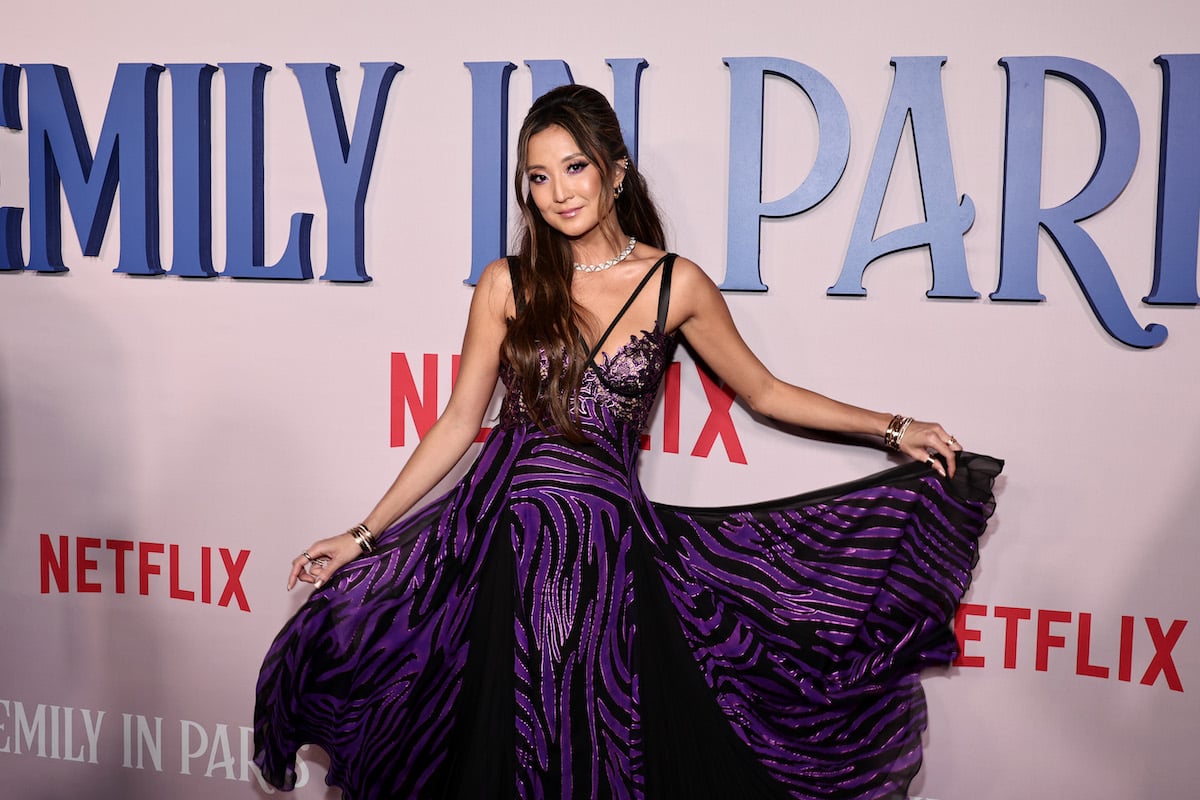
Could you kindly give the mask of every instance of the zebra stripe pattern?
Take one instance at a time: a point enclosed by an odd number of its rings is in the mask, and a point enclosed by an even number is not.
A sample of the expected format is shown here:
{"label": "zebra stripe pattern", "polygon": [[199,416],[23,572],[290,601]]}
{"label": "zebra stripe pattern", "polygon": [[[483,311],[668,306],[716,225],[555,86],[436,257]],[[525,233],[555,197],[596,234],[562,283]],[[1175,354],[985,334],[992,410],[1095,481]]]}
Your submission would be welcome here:
{"label": "zebra stripe pattern", "polygon": [[828,490],[765,503],[718,509],[672,507],[649,502],[637,481],[638,436],[650,412],[673,342],[657,329],[643,333],[586,375],[577,410],[590,442],[581,447],[533,426],[511,387],[498,425],[465,478],[449,493],[382,534],[380,550],[343,568],[304,605],[270,647],[260,676],[255,717],[256,759],[266,779],[283,788],[295,783],[294,753],[302,743],[318,743],[330,756],[329,780],[350,800],[373,798],[901,798],[919,766],[926,713],[917,673],[956,656],[950,621],[971,577],[1001,461],[964,453],[953,482],[916,463]]}

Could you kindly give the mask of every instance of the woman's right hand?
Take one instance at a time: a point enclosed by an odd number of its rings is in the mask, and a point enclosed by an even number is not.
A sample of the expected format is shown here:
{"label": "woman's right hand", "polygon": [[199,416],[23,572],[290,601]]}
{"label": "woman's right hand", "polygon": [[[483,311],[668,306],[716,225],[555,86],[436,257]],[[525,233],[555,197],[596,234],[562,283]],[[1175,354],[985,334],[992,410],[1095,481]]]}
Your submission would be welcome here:
{"label": "woman's right hand", "polygon": [[313,584],[314,588],[320,588],[337,569],[362,554],[362,548],[349,532],[315,542],[293,560],[286,588],[291,591],[298,581]]}

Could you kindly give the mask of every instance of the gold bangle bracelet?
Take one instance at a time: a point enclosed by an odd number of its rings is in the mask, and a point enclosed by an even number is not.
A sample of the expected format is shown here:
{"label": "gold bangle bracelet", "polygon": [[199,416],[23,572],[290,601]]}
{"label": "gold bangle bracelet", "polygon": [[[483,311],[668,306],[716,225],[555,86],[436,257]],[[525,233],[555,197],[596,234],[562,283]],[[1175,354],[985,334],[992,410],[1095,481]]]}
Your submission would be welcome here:
{"label": "gold bangle bracelet", "polygon": [[884,441],[885,447],[894,450],[899,450],[901,440],[912,422],[914,421],[912,417],[905,417],[897,414],[892,417],[884,434]]}
{"label": "gold bangle bracelet", "polygon": [[348,532],[364,553],[371,553],[375,548],[375,540],[373,535],[365,524],[360,524],[349,530]]}

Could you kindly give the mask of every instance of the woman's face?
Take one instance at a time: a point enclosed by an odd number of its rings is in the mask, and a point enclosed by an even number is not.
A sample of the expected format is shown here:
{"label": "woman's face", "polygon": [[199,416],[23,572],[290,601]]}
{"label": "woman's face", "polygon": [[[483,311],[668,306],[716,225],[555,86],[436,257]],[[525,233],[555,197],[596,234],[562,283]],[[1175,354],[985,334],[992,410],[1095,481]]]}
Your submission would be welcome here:
{"label": "woman's face", "polygon": [[561,127],[551,126],[531,136],[528,142],[526,175],[534,203],[548,224],[570,238],[578,239],[598,230],[603,220],[613,212],[613,187],[606,184],[597,165],[583,153],[571,135]]}

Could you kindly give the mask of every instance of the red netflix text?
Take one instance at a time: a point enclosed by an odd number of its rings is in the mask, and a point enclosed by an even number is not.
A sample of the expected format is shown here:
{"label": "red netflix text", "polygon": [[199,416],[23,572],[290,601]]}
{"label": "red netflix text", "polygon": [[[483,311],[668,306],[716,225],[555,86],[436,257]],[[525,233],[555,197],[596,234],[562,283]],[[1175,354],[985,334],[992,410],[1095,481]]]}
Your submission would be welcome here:
{"label": "red netflix text", "polygon": [[[407,439],[407,420],[410,414],[418,441],[422,439],[435,422],[441,410],[439,388],[439,354],[424,354],[422,360],[420,390],[406,353],[391,353],[391,447],[405,446]],[[735,394],[723,384],[696,365],[695,370],[707,404],[707,415],[690,451],[693,457],[708,458],[719,438],[730,462],[746,464],[747,460],[731,415]],[[681,384],[683,372],[679,361],[669,365],[665,378],[662,397],[661,430],[656,424],[654,433],[660,437],[662,451],[666,453],[681,453]],[[450,359],[450,384],[452,388],[457,376],[461,356],[455,354]],[[651,450],[653,440],[651,434],[643,434],[640,442],[642,450]],[[475,441],[482,443],[490,432],[490,428],[482,428]]]}
{"label": "red netflix text", "polygon": [[[1019,653],[1028,653],[1030,634],[1032,628],[1034,670],[1044,672],[1054,669],[1073,669],[1076,675],[1129,682],[1139,673],[1141,685],[1152,686],[1162,680],[1173,691],[1184,692],[1172,653],[1189,621],[1177,619],[1167,624],[1155,617],[1138,618],[1131,616],[1094,620],[1092,613],[1002,606],[993,606],[965,603],[959,607],[955,620],[955,632],[961,653],[954,665],[964,667],[986,667],[986,656],[969,653],[970,642],[982,642],[985,632],[992,634],[1002,626],[983,618],[1003,621],[1003,668],[1018,669]],[[1068,651],[1074,648],[1074,664],[1066,653],[1055,655],[1054,650]],[[1094,646],[1093,639],[1108,643]]]}
{"label": "red netflix text", "polygon": [[[52,536],[43,533],[40,538],[40,557],[41,593],[133,593],[135,580],[137,593],[144,596],[164,595],[172,599],[211,604],[227,607],[234,602],[242,611],[250,612],[250,607],[240,578],[250,555],[249,550],[232,551],[223,547],[215,549],[210,547],[184,548],[177,544],[87,537]],[[198,570],[198,584],[185,581],[184,572],[194,577]],[[214,573],[214,565],[224,573],[219,579]]]}

